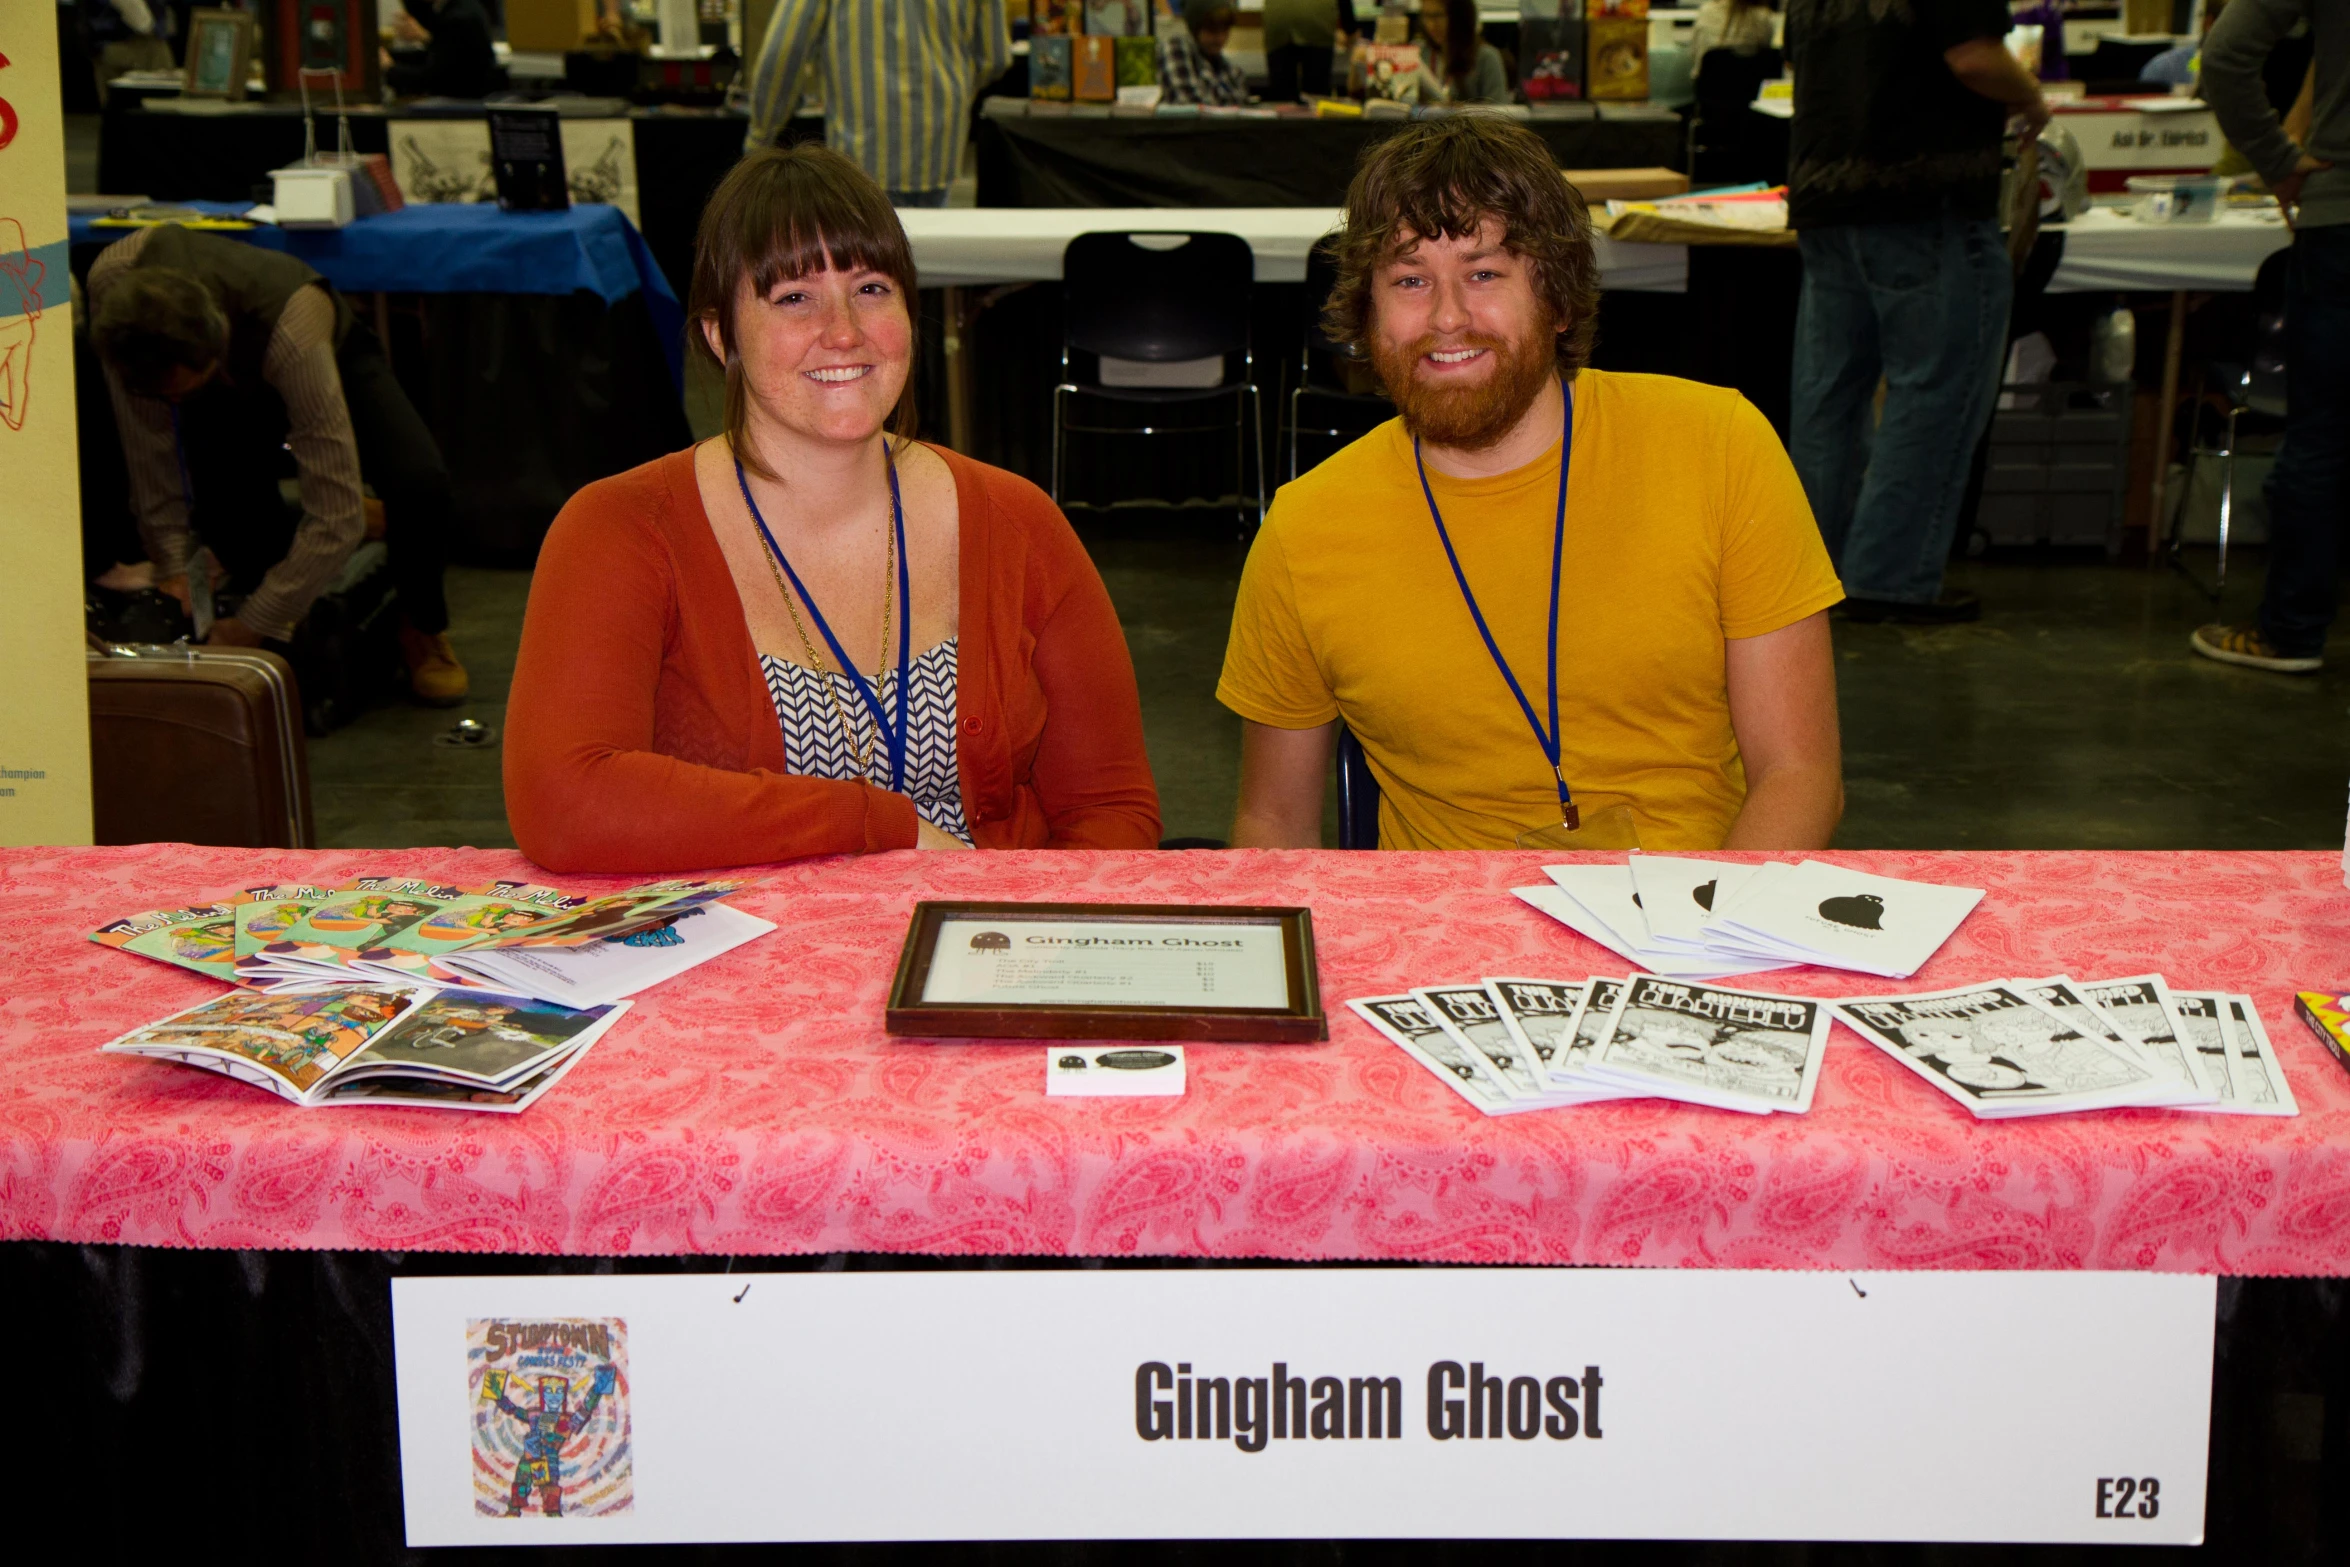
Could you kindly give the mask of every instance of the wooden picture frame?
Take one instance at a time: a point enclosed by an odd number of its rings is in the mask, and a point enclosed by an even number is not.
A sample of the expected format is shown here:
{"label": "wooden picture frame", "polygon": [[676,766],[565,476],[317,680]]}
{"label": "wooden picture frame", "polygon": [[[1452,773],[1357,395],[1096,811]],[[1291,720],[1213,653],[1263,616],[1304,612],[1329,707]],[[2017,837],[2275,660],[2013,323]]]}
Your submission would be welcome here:
{"label": "wooden picture frame", "polygon": [[[1092,1039],[1258,1043],[1313,1043],[1328,1038],[1328,1025],[1321,998],[1310,911],[1302,907],[924,901],[916,903],[886,1004],[885,1031],[897,1036],[1049,1040]],[[1277,928],[1281,932],[1286,999],[1284,1006],[1116,1005],[1097,1003],[926,1001],[942,926],[953,920],[1011,924],[1057,922],[1118,927],[1229,925]]]}
{"label": "wooden picture frame", "polygon": [[380,92],[378,0],[273,0],[269,78],[274,91],[298,92],[303,71],[308,68],[312,93],[331,99],[337,90],[356,102],[374,103]]}
{"label": "wooden picture frame", "polygon": [[183,96],[241,101],[245,98],[255,38],[255,17],[248,12],[223,8],[208,8],[191,11],[183,74]]}

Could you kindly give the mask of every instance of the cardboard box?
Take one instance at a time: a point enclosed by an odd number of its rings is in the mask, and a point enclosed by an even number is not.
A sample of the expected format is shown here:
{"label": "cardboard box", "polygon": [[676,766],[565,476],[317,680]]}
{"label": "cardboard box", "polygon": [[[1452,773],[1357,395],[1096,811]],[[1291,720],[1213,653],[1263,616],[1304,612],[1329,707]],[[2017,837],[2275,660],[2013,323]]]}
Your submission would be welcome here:
{"label": "cardboard box", "polygon": [[1587,19],[1586,93],[1593,100],[1646,100],[1649,96],[1648,44],[1649,28],[1645,18],[1614,17]]}
{"label": "cardboard box", "polygon": [[1589,19],[1612,18],[1646,18],[1649,14],[1649,0],[1585,0],[1584,14]]}
{"label": "cardboard box", "polygon": [[557,53],[577,49],[595,33],[597,22],[597,0],[505,0],[506,38],[512,51]]}
{"label": "cardboard box", "polygon": [[1571,169],[1561,171],[1565,178],[1594,207],[1611,200],[1650,200],[1685,194],[1691,186],[1687,175],[1662,167]]}

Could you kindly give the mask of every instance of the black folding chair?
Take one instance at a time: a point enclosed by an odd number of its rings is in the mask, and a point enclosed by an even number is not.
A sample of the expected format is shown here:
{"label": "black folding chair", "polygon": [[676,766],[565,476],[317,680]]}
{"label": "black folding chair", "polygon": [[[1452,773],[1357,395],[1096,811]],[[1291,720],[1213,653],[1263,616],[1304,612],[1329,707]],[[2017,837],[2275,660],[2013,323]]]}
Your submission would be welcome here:
{"label": "black folding chair", "polygon": [[[1289,446],[1289,478],[1296,479],[1304,468],[1301,451],[1302,438],[1310,436],[1342,443],[1359,438],[1394,414],[1393,404],[1382,394],[1350,391],[1340,366],[1363,359],[1354,346],[1328,337],[1321,316],[1337,279],[1331,247],[1335,241],[1325,238],[1309,250],[1304,292],[1306,310],[1295,386],[1290,390],[1286,433]],[[1310,411],[1317,422],[1310,428],[1306,422]]]}
{"label": "black folding chair", "polygon": [[1361,746],[1343,722],[1339,725],[1335,750],[1340,844],[1341,850],[1376,850],[1379,846],[1379,817],[1380,791]]}
{"label": "black folding chair", "polygon": [[2223,476],[2217,522],[2215,576],[2207,587],[2185,559],[2185,492],[2171,524],[2168,554],[2171,564],[2216,603],[2224,591],[2230,546],[2237,452],[2247,419],[2257,434],[2281,431],[2286,417],[2286,301],[2293,251],[2290,245],[2267,257],[2255,277],[2253,323],[2239,360],[2210,364],[2204,371],[2204,390],[2224,397],[2228,405],[2223,446],[2213,447],[2200,442],[2204,406],[2199,401],[2195,415],[2198,443],[2191,449],[2186,492],[2191,493],[2195,459],[2213,455],[2221,459]]}
{"label": "black folding chair", "polygon": [[[1080,396],[1149,410],[1233,399],[1237,492],[1247,498],[1249,444],[1255,441],[1255,521],[1262,523],[1265,501],[1260,392],[1255,381],[1250,319],[1254,256],[1248,242],[1230,233],[1122,232],[1081,233],[1063,252],[1064,328],[1060,382],[1055,386],[1051,497],[1062,500],[1068,435],[1133,436],[1216,434],[1223,425],[1093,425],[1070,423],[1069,404]],[[1196,372],[1200,384],[1165,384],[1186,380],[1185,371]]]}

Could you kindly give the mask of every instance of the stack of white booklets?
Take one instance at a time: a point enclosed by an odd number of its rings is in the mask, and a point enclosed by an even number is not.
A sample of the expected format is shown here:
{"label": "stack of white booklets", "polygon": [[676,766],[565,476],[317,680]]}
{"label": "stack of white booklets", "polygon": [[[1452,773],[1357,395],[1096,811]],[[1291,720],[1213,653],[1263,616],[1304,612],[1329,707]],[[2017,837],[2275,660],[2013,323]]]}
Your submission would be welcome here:
{"label": "stack of white booklets", "polygon": [[2172,990],[2158,973],[2086,983],[2063,976],[1986,982],[1904,995],[1839,1000],[1788,996],[1651,975],[1581,980],[1499,977],[1351,1000],[1353,1010],[1483,1114],[1499,1115],[1630,1098],[1661,1098],[1749,1113],[1809,1111],[1832,1021],[1838,1018],[1983,1120],[2120,1108],[2161,1108],[2269,1116],[2296,1116],[2297,1106],[2256,1007],[2246,995]]}
{"label": "stack of white booklets", "polygon": [[1544,867],[1552,884],[1512,889],[1519,898],[1654,975],[1700,981],[1810,964],[1900,979],[1911,977],[1951,936],[1984,896],[1982,890],[1881,877],[1819,861],[1749,865],[1674,856],[1633,854],[1627,863]]}
{"label": "stack of white booklets", "polygon": [[1908,995],[1840,999],[1835,1008],[1844,1022],[1982,1120],[2125,1107],[2157,1107],[2248,1115],[2296,1116],[2297,1105],[2252,998],[2232,993],[2173,991],[2158,973],[2079,983],[2064,975],[1985,982]]}
{"label": "stack of white booklets", "polygon": [[1748,1113],[1805,1112],[1811,1104],[1831,1022],[1829,1002],[1641,975],[1573,981],[1504,977],[1350,1001],[1349,1006],[1483,1113],[1496,1115],[1625,1098],[1664,1098]]}

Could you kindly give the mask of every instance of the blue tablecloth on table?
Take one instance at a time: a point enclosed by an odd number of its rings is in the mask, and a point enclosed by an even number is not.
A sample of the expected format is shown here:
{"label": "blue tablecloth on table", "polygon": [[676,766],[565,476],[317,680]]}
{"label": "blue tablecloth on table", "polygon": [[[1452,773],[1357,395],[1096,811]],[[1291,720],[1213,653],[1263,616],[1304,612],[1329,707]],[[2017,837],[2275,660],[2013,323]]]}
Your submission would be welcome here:
{"label": "blue tablecloth on table", "polygon": [[[618,208],[600,204],[578,205],[561,212],[509,212],[489,204],[435,203],[357,219],[342,229],[286,229],[268,225],[223,234],[297,256],[343,292],[562,294],[588,290],[612,304],[640,291],[674,377],[681,376],[683,309],[636,229]],[[96,225],[95,215],[74,214],[69,222],[73,241],[104,241],[135,231]],[[189,202],[184,205],[220,215],[240,215],[248,203]]]}

